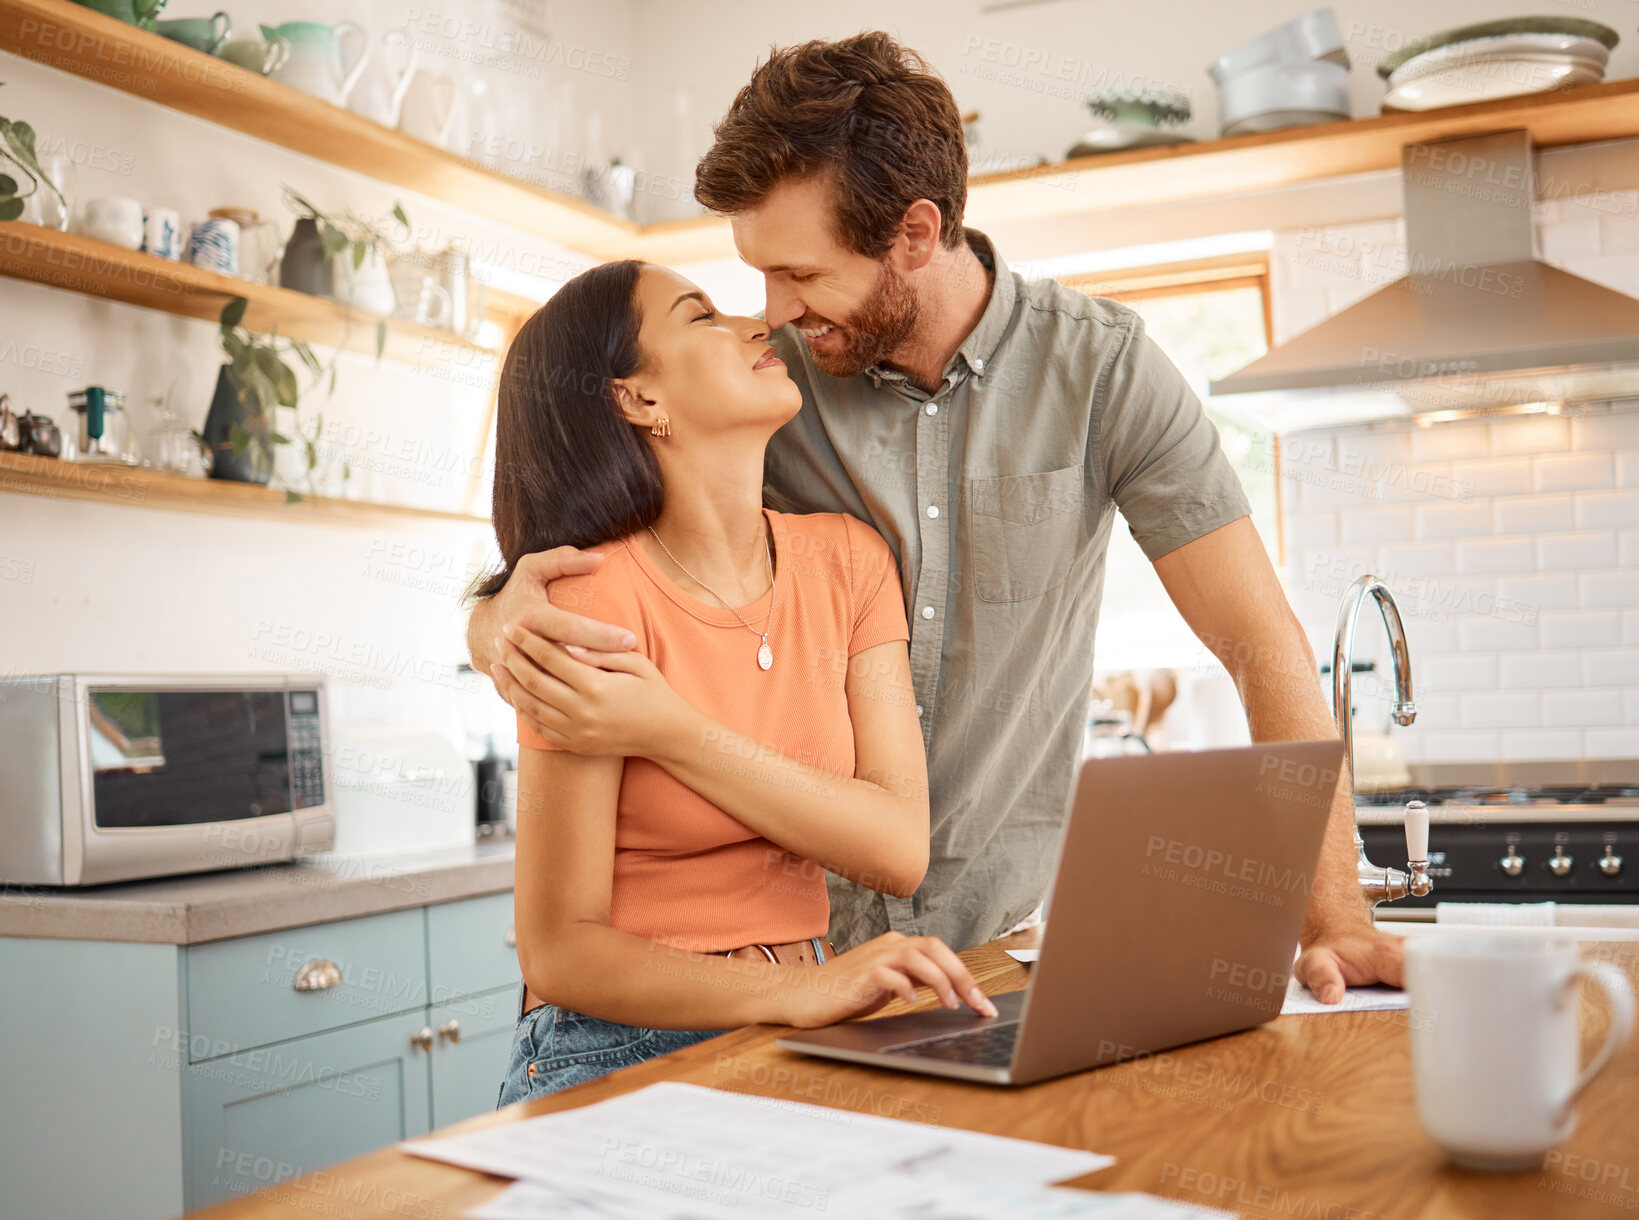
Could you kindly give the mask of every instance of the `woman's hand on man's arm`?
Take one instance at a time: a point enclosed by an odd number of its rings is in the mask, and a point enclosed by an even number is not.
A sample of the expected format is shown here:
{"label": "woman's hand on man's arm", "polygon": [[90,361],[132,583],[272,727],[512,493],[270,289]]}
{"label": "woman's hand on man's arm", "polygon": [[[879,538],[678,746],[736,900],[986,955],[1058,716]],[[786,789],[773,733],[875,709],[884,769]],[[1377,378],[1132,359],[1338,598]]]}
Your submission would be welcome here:
{"label": "woman's hand on man's arm", "polygon": [[493,668],[503,661],[503,632],[507,627],[521,628],[547,640],[617,653],[636,647],[636,637],[625,628],[581,615],[553,604],[546,595],[549,584],[560,577],[593,573],[604,560],[601,553],[564,546],[522,557],[505,586],[491,598],[476,603],[469,618],[467,641],[474,670],[491,676],[501,697],[531,720],[535,718],[519,705],[518,692],[526,692],[541,700],[549,687],[540,671],[531,664]]}

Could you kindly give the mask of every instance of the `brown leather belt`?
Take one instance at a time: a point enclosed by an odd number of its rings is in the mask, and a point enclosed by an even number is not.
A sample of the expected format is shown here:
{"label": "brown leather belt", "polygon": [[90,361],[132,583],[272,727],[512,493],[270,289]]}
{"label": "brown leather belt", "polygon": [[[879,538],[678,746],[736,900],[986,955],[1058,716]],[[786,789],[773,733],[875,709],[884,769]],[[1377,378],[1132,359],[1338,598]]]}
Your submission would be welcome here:
{"label": "brown leather belt", "polygon": [[804,940],[774,945],[755,944],[721,952],[717,955],[738,959],[770,961],[783,965],[812,964],[821,964],[835,956],[835,950],[829,941],[821,938],[812,938]]}
{"label": "brown leather belt", "polygon": [[[713,955],[743,960],[769,961],[784,965],[817,965],[830,960],[837,955],[830,940],[816,937],[798,941],[772,945],[754,944],[723,951],[715,951]],[[544,1004],[526,986],[522,1003],[523,1016]]]}

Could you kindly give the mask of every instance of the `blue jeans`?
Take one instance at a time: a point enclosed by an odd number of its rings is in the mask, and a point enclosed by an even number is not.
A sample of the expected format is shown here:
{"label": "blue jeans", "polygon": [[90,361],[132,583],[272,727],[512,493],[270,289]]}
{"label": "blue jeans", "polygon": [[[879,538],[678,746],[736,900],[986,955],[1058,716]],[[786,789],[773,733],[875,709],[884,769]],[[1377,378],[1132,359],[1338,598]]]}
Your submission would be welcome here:
{"label": "blue jeans", "polygon": [[498,1094],[497,1108],[558,1091],[717,1036],[725,1030],[668,1030],[629,1026],[596,1018],[552,1004],[544,1004],[523,1015],[524,985],[520,982],[516,1022],[507,1073]]}

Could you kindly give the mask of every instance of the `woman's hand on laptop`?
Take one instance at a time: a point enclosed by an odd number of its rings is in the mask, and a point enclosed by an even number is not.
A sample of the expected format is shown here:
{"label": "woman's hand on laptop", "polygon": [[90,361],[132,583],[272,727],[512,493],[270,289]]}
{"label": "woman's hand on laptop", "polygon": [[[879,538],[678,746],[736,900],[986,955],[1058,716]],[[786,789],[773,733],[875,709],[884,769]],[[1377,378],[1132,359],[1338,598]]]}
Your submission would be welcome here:
{"label": "woman's hand on laptop", "polygon": [[[538,725],[546,739],[576,754],[652,757],[664,742],[687,730],[690,718],[699,718],[698,712],[676,693],[651,660],[640,652],[594,652],[572,644],[561,646],[509,624],[501,642],[501,667],[496,674],[497,687],[511,705]],[[527,689],[508,675],[530,670],[540,679]]]}
{"label": "woman's hand on laptop", "polygon": [[914,1006],[917,985],[929,986],[947,1009],[965,1004],[984,1017],[996,1016],[997,1010],[980,989],[965,964],[940,938],[926,936],[910,937],[890,931],[820,965],[799,971],[788,985],[790,992],[785,1023],[804,1028],[815,1028],[870,1014],[899,997]]}

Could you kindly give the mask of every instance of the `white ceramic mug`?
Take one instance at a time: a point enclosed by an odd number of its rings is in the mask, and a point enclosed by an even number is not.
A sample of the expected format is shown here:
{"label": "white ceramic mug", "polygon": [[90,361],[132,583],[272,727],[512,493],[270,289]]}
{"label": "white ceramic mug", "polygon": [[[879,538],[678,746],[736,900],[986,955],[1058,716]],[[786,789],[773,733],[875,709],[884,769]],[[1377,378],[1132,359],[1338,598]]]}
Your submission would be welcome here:
{"label": "white ceramic mug", "polygon": [[90,199],[86,205],[82,231],[87,236],[131,250],[140,250],[144,236],[143,210],[138,200],[127,197],[101,197]]}
{"label": "white ceramic mug", "polygon": [[[1632,1031],[1635,1015],[1634,992],[1625,973],[1610,962],[1579,961],[1575,942],[1549,937],[1455,932],[1410,938],[1405,949],[1405,977],[1412,1011],[1421,1015],[1410,1027],[1411,1058],[1419,1115],[1425,1128],[1457,1164],[1473,1169],[1516,1170],[1538,1166],[1548,1151],[1569,1137],[1575,1125],[1574,1103]],[[1579,1074],[1578,979],[1588,978],[1603,987],[1611,1009],[1610,1031],[1602,1048]]]}
{"label": "white ceramic mug", "polygon": [[156,207],[149,210],[144,217],[144,233],[142,251],[160,258],[171,260],[179,260],[181,253],[181,241],[180,220],[177,212],[168,208]]}

